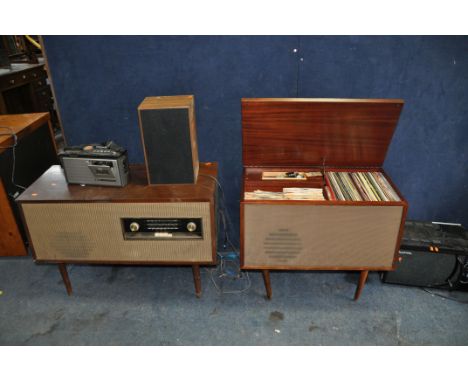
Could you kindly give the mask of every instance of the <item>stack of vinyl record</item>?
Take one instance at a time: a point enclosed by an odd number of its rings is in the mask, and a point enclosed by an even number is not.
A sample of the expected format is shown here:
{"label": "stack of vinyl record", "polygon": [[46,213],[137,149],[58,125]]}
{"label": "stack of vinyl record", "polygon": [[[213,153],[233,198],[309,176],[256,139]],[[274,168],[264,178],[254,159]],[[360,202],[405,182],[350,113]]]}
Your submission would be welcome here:
{"label": "stack of vinyl record", "polygon": [[331,187],[336,200],[357,201],[400,201],[400,199],[396,192],[382,173],[378,172],[327,172],[326,176]]}
{"label": "stack of vinyl record", "polygon": [[253,192],[245,192],[244,196],[246,200],[308,200],[325,200],[322,189],[320,188],[283,188],[282,192],[265,191],[261,190],[256,190]]}

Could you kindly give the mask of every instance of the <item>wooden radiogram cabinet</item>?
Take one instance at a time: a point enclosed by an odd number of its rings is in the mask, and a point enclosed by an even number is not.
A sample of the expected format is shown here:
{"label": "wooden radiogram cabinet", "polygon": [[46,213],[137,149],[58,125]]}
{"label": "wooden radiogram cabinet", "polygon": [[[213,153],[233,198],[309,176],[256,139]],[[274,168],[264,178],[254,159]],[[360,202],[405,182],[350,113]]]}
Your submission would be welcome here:
{"label": "wooden radiogram cabinet", "polygon": [[201,295],[200,265],[213,265],[216,261],[216,191],[217,163],[201,163],[197,183],[184,185],[147,185],[145,165],[130,165],[130,182],[124,187],[84,186],[68,184],[61,166],[52,166],[18,198],[35,262],[57,263],[69,295],[72,291],[66,268],[66,264],[101,264],[184,265],[192,267],[197,298]]}
{"label": "wooden radiogram cabinet", "polygon": [[[341,270],[360,271],[360,279],[355,295],[358,300],[369,271],[393,270],[397,260],[408,204],[388,175],[381,169],[403,106],[403,101],[396,99],[242,99],[243,164],[243,186],[241,200],[241,265],[243,269],[262,270],[267,296],[271,298],[270,270]],[[330,188],[328,172],[379,172],[387,180],[397,195],[396,200],[390,201],[355,200],[338,200]],[[245,193],[257,190],[278,192],[287,187],[318,188],[323,190],[324,200],[246,200]],[[295,172],[307,172],[313,175],[302,180],[292,179],[264,179],[263,173],[272,171]]]}

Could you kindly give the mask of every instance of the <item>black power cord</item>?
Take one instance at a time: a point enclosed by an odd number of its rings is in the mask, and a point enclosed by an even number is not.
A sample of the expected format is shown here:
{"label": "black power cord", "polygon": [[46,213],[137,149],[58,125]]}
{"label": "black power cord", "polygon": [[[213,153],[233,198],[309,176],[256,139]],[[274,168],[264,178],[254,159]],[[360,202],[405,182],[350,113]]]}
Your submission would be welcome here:
{"label": "black power cord", "polygon": [[[468,300],[462,300],[446,295],[434,292],[428,289],[446,286],[448,286],[448,290],[449,294],[452,291],[457,290],[457,287],[464,286],[468,284],[467,280],[468,270],[468,259],[463,259],[461,255],[456,257],[455,267],[445,283],[440,284],[436,285],[430,285],[426,287],[420,287],[425,292],[438,297],[449,300],[464,304],[468,304]],[[452,279],[457,273],[458,276],[453,282]]]}
{"label": "black power cord", "polygon": [[431,291],[425,287],[421,287],[421,289],[425,292],[430,294],[430,295],[439,297],[445,299],[453,301],[464,304],[468,304],[468,300],[462,300],[449,296],[433,292],[434,291]]}
{"label": "black power cord", "polygon": [[238,253],[239,251],[237,247],[233,244],[229,236],[229,231],[234,229],[228,210],[224,191],[221,184],[216,177],[206,174],[198,174],[210,178],[216,183],[220,191],[220,195],[222,204],[223,205],[218,207],[221,220],[223,225],[224,235],[224,241],[223,248],[226,249],[228,244],[234,252]]}

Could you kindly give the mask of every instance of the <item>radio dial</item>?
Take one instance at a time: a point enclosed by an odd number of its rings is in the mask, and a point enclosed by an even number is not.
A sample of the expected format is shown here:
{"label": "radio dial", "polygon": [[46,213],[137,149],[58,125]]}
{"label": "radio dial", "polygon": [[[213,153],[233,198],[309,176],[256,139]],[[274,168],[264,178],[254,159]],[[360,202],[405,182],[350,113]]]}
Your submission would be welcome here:
{"label": "radio dial", "polygon": [[140,227],[138,223],[136,222],[132,222],[129,227],[132,232],[136,232],[138,231]]}
{"label": "radio dial", "polygon": [[189,222],[187,225],[187,230],[190,232],[192,232],[196,230],[197,226],[194,222]]}

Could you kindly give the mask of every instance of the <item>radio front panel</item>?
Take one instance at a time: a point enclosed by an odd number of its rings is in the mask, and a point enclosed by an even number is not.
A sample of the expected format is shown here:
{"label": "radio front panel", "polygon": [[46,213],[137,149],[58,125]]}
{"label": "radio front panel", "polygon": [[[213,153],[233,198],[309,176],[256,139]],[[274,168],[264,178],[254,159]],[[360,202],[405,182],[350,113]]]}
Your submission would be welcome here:
{"label": "radio front panel", "polygon": [[211,211],[209,202],[183,202],[179,203],[22,203],[22,209],[37,260],[45,261],[98,262],[198,263],[212,263],[214,259],[211,232]]}

